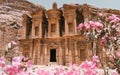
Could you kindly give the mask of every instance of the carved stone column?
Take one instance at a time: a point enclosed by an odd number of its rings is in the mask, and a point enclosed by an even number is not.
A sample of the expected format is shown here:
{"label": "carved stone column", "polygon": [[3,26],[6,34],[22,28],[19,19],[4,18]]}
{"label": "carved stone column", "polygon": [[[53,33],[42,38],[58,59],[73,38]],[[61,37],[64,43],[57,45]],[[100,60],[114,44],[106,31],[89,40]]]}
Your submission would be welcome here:
{"label": "carved stone column", "polygon": [[48,62],[47,61],[47,44],[44,44],[44,63],[46,66]]}
{"label": "carved stone column", "polygon": [[21,33],[22,37],[20,38],[25,39],[26,37],[26,30],[27,18],[28,16],[25,14],[23,14],[23,24],[22,31],[22,35]]}
{"label": "carved stone column", "polygon": [[57,23],[56,21],[57,25],[56,36],[59,37],[60,36],[59,25],[59,19],[57,19]]}
{"label": "carved stone column", "polygon": [[[26,37],[26,23],[23,28],[23,34],[22,39],[25,39]],[[22,34],[21,33],[21,35],[22,35]]]}
{"label": "carved stone column", "polygon": [[69,51],[68,46],[68,40],[69,39],[65,38],[65,64],[67,65],[69,62],[69,58],[68,49]]}
{"label": "carved stone column", "polygon": [[44,45],[40,45],[41,49],[40,50],[40,64],[43,65],[44,63],[44,53],[43,50],[44,52],[43,46],[44,48]]}
{"label": "carved stone column", "polygon": [[79,62],[78,51],[77,46],[77,42],[75,42],[75,63],[78,64]]}
{"label": "carved stone column", "polygon": [[[36,49],[35,48],[33,49],[33,59],[32,60],[33,60],[33,63],[35,63]],[[35,47],[35,46],[34,46]]]}
{"label": "carved stone column", "polygon": [[68,24],[66,18],[65,20],[65,36],[69,35],[68,34]]}
{"label": "carved stone column", "polygon": [[37,64],[40,65],[40,52],[41,48],[40,50],[41,43],[40,45],[40,41],[39,39],[38,45],[38,49],[37,54],[38,52],[37,56],[38,54],[37,59]]}
{"label": "carved stone column", "polygon": [[68,54],[69,58],[69,62],[68,63],[72,62],[72,51],[73,50],[69,49]]}
{"label": "carved stone column", "polygon": [[31,40],[30,47],[30,52],[29,56],[31,59],[32,55],[33,44],[32,41],[34,40]]}
{"label": "carved stone column", "polygon": [[42,38],[42,28],[43,30],[42,25],[42,21],[40,21],[39,30],[39,37]]}
{"label": "carved stone column", "polygon": [[35,29],[34,22],[33,20],[32,29],[32,38],[36,37],[35,36]]}
{"label": "carved stone column", "polygon": [[63,59],[62,58],[63,56],[62,51],[61,44],[59,44],[59,64],[62,65],[63,63]]}
{"label": "carved stone column", "polygon": [[48,24],[48,37],[51,37],[51,26],[49,21]]}
{"label": "carved stone column", "polygon": [[74,27],[75,33],[73,34],[77,35],[77,26],[76,21],[76,17],[75,15],[74,22]]}

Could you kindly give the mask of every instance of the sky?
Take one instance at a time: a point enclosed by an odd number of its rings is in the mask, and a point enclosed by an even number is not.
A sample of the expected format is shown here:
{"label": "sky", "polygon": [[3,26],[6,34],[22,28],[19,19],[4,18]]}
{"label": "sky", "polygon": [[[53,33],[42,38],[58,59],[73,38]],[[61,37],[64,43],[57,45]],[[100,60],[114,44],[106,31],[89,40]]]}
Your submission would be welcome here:
{"label": "sky", "polygon": [[62,7],[63,4],[72,4],[70,3],[75,4],[82,4],[87,3],[87,4],[95,6],[101,8],[108,8],[120,10],[120,0],[27,0],[33,3],[41,5],[47,9],[53,8],[52,7],[52,5],[55,1],[57,3],[58,7],[58,8]]}

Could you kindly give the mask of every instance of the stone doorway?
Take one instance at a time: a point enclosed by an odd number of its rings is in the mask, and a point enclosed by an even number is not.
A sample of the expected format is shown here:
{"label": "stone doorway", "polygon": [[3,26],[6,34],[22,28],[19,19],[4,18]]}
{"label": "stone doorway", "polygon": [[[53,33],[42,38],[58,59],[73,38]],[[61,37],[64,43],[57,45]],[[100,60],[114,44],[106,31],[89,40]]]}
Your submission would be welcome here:
{"label": "stone doorway", "polygon": [[56,49],[50,49],[50,62],[56,62]]}

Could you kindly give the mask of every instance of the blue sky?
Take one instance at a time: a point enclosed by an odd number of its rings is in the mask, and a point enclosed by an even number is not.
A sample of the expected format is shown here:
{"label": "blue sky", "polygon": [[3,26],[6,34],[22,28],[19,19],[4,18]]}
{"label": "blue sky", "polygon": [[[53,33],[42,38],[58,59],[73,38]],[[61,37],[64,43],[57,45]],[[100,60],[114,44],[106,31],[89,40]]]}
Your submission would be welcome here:
{"label": "blue sky", "polygon": [[41,5],[47,9],[53,8],[52,7],[53,2],[56,2],[58,4],[58,8],[62,7],[62,5],[66,3],[67,4],[72,4],[70,3],[77,4],[75,3],[80,4],[86,3],[100,8],[109,8],[116,9],[120,10],[120,0],[27,0],[29,1],[36,4],[40,4]]}

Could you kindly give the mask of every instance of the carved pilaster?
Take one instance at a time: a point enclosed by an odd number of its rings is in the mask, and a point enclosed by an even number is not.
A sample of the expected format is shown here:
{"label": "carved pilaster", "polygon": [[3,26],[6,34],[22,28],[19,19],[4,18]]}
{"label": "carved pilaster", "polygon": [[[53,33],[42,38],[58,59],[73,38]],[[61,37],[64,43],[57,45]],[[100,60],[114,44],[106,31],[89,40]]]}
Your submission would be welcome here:
{"label": "carved pilaster", "polygon": [[75,15],[74,22],[74,26],[75,30],[74,28],[75,32],[74,34],[77,35],[77,26],[76,21],[76,17]]}
{"label": "carved pilaster", "polygon": [[78,64],[79,63],[79,59],[77,46],[77,42],[75,42],[75,63]]}
{"label": "carved pilaster", "polygon": [[61,43],[59,46],[59,64],[62,65],[63,63],[63,61],[62,56],[63,56],[62,52]]}
{"label": "carved pilaster", "polygon": [[44,48],[44,45],[40,45],[41,49],[40,50],[40,64],[43,65],[44,63],[44,53],[43,50],[44,52],[43,46]]}
{"label": "carved pilaster", "polygon": [[65,42],[65,64],[67,65],[69,62],[69,55],[68,52],[69,54],[68,49],[69,51],[68,46],[68,39],[66,37]]}
{"label": "carved pilaster", "polygon": [[69,35],[68,34],[68,24],[66,18],[65,20],[65,36]]}
{"label": "carved pilaster", "polygon": [[35,29],[34,22],[33,20],[32,29],[32,38],[36,37],[35,36]]}
{"label": "carved pilaster", "polygon": [[59,19],[57,19],[57,27],[56,36],[59,37],[60,35],[59,23]]}
{"label": "carved pilaster", "polygon": [[30,52],[29,56],[31,59],[32,56],[33,44],[31,39],[30,48]]}
{"label": "carved pilaster", "polygon": [[40,52],[41,48],[40,50],[41,43],[40,45],[40,39],[38,42],[38,50],[37,54],[38,52],[37,56],[38,54],[37,59],[37,64],[40,65]]}
{"label": "carved pilaster", "polygon": [[[32,59],[34,64],[35,62],[36,49],[34,48],[34,50],[33,50],[33,58]],[[35,47],[35,46],[34,46]]]}
{"label": "carved pilaster", "polygon": [[47,60],[48,62],[47,57],[47,44],[44,44],[44,64],[47,65],[48,64]]}
{"label": "carved pilaster", "polygon": [[42,25],[42,21],[40,21],[39,30],[39,38],[42,38],[42,29],[43,31]]}

